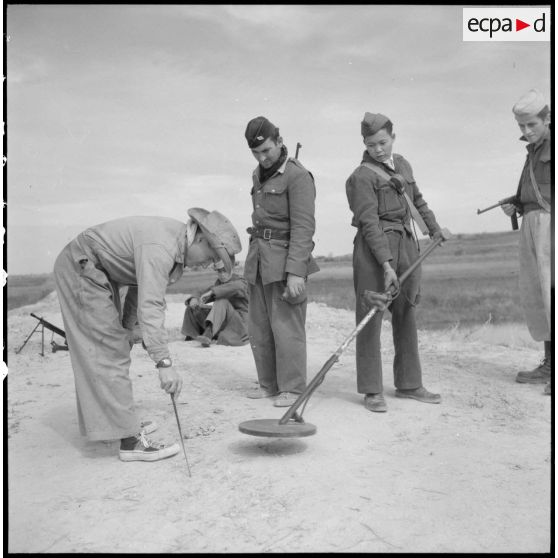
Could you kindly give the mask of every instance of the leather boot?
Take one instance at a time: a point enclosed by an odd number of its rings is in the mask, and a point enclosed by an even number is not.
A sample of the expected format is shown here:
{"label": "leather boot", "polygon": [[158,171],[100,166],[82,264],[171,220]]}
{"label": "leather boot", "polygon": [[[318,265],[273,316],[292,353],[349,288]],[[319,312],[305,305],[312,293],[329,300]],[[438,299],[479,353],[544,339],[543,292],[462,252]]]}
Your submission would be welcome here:
{"label": "leather boot", "polygon": [[522,371],[517,374],[516,378],[516,382],[520,383],[541,384],[545,384],[550,381],[551,371],[552,348],[552,344],[549,340],[544,342],[545,348],[545,355],[539,366],[530,371]]}
{"label": "leather boot", "polygon": [[364,400],[364,404],[365,408],[373,412],[387,412],[387,406],[384,397],[382,393],[372,394],[374,393],[370,393],[365,395]]}

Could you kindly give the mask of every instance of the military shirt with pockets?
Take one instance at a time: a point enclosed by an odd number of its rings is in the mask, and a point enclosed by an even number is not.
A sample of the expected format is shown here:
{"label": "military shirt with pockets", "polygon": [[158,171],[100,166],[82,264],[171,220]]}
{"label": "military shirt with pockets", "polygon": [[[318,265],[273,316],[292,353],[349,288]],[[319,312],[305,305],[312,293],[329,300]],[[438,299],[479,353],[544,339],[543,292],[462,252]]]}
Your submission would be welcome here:
{"label": "military shirt with pockets", "polygon": [[[351,225],[359,229],[372,253],[380,265],[387,261],[391,261],[392,257],[386,233],[392,230],[405,231],[412,235],[411,220],[411,215],[404,196],[400,193],[389,183],[375,172],[361,164],[351,175],[346,182],[346,193],[353,216]],[[440,230],[439,226],[432,211],[428,207],[415,181],[410,163],[402,156],[398,154],[393,154],[395,170],[374,161],[365,150],[362,162],[380,167],[383,172],[391,176],[397,174],[403,177],[405,190],[423,219],[431,235]]]}
{"label": "military shirt with pockets", "polygon": [[290,237],[284,240],[257,238],[252,236],[245,263],[244,276],[249,283],[255,284],[259,266],[263,285],[285,280],[288,272],[301,277],[306,277],[319,269],[311,253],[314,245],[312,238],[315,231],[315,198],[316,192],[313,177],[298,160],[289,157],[273,176],[261,184],[257,168],[254,172],[251,193],[253,209],[252,224],[259,229],[269,229],[286,233]]}

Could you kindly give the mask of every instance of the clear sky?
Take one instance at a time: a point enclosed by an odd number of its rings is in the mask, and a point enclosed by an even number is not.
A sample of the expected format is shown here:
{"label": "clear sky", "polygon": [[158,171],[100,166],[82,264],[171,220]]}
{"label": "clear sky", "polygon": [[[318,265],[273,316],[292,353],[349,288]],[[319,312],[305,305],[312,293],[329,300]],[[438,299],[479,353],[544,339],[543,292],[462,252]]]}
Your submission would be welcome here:
{"label": "clear sky", "polygon": [[359,126],[365,111],[380,112],[391,117],[397,138],[393,149],[411,161],[418,185],[441,225],[458,234],[509,230],[511,221],[498,209],[477,217],[476,211],[514,193],[526,152],[510,108],[523,93],[534,86],[550,98],[550,42],[462,42],[462,6],[330,5],[7,5],[8,273],[48,273],[62,247],[85,227],[126,215],[161,215],[186,220],[189,206],[216,209],[227,215],[242,235],[244,259],[251,211],[251,173],[256,164],[243,138],[246,123],[261,114],[277,125],[292,155],[298,140],[302,145],[299,158],[314,175],[317,185],[315,255],[351,254],[354,231],[345,195],[345,180],[360,162],[363,149]]}

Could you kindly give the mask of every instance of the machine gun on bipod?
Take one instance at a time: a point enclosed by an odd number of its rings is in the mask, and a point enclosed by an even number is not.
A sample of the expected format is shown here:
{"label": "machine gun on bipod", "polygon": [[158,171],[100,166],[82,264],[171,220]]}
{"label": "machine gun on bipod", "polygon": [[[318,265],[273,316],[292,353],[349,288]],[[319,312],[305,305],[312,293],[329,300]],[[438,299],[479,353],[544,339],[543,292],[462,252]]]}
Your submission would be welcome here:
{"label": "machine gun on bipod", "polygon": [[[38,320],[38,322],[34,328],[25,340],[23,344],[15,352],[16,354],[20,353],[31,337],[40,326],[41,328],[41,356],[44,356],[44,332],[45,328],[52,332],[51,343],[52,351],[53,353],[59,350],[69,350],[64,330],[52,324],[43,318],[31,313],[30,315]],[[57,343],[54,339],[54,333],[64,338],[64,344]]]}

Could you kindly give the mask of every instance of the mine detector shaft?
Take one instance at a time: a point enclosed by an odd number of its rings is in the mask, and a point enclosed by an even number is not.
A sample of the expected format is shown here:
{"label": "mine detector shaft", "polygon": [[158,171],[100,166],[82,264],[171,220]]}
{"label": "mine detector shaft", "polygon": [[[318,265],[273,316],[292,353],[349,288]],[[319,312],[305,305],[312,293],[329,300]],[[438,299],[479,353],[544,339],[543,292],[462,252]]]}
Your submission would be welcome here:
{"label": "mine detector shaft", "polygon": [[[376,293],[372,291],[364,291],[365,299],[371,307],[369,311],[330,358],[280,419],[266,419],[246,421],[239,425],[239,430],[244,433],[252,435],[270,437],[300,437],[313,435],[316,431],[316,426],[303,422],[302,413],[307,402],[314,391],[322,382],[326,374],[339,359],[348,346],[378,311],[383,311],[394,297],[399,294],[399,289],[394,291],[388,290],[383,293]],[[448,229],[442,229],[442,237],[437,239],[430,243],[416,261],[398,278],[400,286],[407,279],[433,250],[452,236]],[[296,411],[303,406],[300,414]]]}

